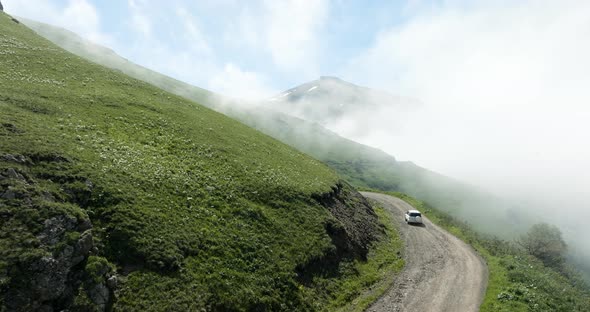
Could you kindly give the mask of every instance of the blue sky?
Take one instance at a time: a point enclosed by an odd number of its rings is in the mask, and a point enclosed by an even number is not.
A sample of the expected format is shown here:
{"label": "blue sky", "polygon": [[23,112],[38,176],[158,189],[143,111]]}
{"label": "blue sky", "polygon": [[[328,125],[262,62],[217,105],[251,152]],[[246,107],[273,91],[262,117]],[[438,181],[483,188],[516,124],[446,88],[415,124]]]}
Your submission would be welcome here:
{"label": "blue sky", "polygon": [[[325,1],[272,1],[268,0],[236,1],[232,0],[202,1],[175,0],[165,1],[143,0],[115,1],[79,0],[3,0],[9,13],[60,25],[74,31],[92,40],[110,47],[123,56],[140,64],[196,85],[234,96],[251,97],[267,96],[323,75],[346,76],[344,69],[350,61],[371,46],[379,33],[401,23],[410,16],[411,12],[424,4],[417,1],[353,1],[347,0]],[[221,81],[227,78],[240,82],[244,87],[233,89]],[[361,77],[342,77],[352,81],[363,82]]]}

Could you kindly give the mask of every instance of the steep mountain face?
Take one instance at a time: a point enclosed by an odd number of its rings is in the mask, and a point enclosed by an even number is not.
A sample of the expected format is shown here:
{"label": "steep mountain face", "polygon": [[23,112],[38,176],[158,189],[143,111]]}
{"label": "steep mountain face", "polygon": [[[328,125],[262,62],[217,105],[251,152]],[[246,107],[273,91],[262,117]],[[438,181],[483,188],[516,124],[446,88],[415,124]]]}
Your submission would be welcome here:
{"label": "steep mountain face", "polygon": [[[383,235],[370,204],[332,170],[318,161],[219,113],[116,71],[98,65],[66,52],[0,12],[0,195],[0,311],[96,311],[117,310],[198,311],[203,310],[234,311],[251,310],[284,311],[320,309],[327,298],[344,283],[342,273],[366,258],[370,245]],[[329,267],[334,274],[328,277],[322,275],[322,282],[334,286],[321,288],[308,282],[323,271],[318,269]]]}
{"label": "steep mountain face", "polygon": [[354,117],[358,112],[375,109],[385,106],[399,111],[418,104],[417,100],[391,95],[385,92],[379,91],[364,87],[358,86],[335,77],[323,76],[319,79],[309,82],[288,90],[269,99],[266,105],[270,108],[309,121],[325,125],[329,125],[341,119]]}

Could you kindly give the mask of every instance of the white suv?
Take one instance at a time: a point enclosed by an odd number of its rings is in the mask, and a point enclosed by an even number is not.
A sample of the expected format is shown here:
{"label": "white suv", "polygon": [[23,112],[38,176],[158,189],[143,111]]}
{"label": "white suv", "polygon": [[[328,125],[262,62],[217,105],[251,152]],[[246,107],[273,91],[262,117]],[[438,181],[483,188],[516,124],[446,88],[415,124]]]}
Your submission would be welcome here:
{"label": "white suv", "polygon": [[421,213],[417,210],[407,210],[405,214],[405,219],[406,223],[415,223],[422,224],[422,217]]}

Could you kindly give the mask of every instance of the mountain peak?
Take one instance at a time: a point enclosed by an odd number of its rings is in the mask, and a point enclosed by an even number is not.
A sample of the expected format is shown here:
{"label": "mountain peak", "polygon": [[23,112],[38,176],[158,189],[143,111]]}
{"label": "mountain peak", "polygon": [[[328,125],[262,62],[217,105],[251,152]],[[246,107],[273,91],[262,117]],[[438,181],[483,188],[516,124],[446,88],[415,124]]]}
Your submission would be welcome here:
{"label": "mountain peak", "polygon": [[333,76],[320,76],[320,80],[330,80],[339,81],[343,81],[343,80],[337,77]]}
{"label": "mountain peak", "polygon": [[375,109],[379,107],[392,107],[397,106],[401,108],[405,106],[413,106],[415,101],[397,96],[392,95],[386,92],[372,89],[351,83],[334,76],[320,76],[319,79],[311,81],[285,91],[269,99],[268,104],[271,108],[296,117],[321,124],[326,126],[341,119],[343,117],[352,116],[369,109]]}

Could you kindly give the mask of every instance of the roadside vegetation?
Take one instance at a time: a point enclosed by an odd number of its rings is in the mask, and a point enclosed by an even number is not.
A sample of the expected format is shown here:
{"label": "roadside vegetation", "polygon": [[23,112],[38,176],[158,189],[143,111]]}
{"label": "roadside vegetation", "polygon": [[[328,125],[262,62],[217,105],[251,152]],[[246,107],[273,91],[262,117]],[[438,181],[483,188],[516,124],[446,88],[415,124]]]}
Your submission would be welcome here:
{"label": "roadside vegetation", "polygon": [[573,268],[567,266],[561,260],[565,251],[557,228],[544,224],[533,226],[528,233],[514,241],[501,240],[495,237],[481,234],[471,226],[421,201],[402,193],[394,192],[389,194],[404,200],[424,213],[430,220],[466,242],[473,246],[487,262],[489,271],[489,279],[486,294],[479,311],[588,311],[590,304],[590,288]]}
{"label": "roadside vegetation", "polygon": [[0,216],[0,310],[71,309],[78,312],[113,308],[127,311],[264,310],[275,311],[318,310],[346,307],[348,302],[358,300],[359,307],[370,302],[370,295],[356,300],[391,270],[398,270],[402,264],[397,251],[402,246],[385,219],[382,226],[370,206],[330,168],[295,149],[212,110],[66,52],[36,34],[4,13],[0,13]]}

